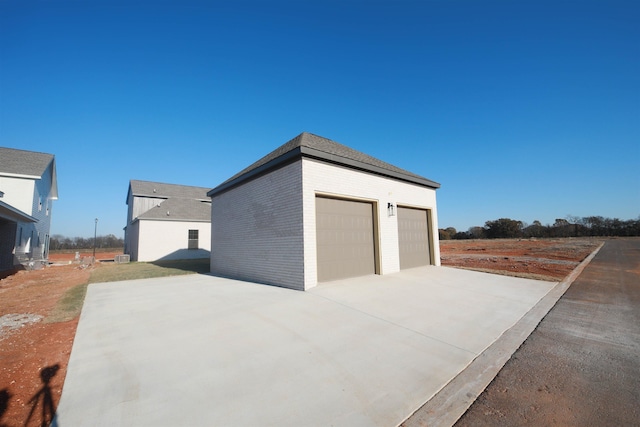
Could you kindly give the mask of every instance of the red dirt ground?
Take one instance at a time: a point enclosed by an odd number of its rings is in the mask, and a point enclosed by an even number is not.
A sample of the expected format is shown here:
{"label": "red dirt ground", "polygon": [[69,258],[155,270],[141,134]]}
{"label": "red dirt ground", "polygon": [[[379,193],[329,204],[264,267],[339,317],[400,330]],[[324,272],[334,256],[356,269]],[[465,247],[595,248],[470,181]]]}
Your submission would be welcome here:
{"label": "red dirt ground", "polygon": [[579,238],[575,239],[568,238],[564,239],[506,239],[484,240],[450,240],[440,241],[441,259],[442,265],[490,272],[543,280],[560,281],[602,243],[602,239]]}
{"label": "red dirt ground", "polygon": [[[100,261],[85,268],[76,263],[67,264],[75,258],[75,252],[66,254],[50,254],[50,261],[63,265],[47,267],[41,270],[21,271],[0,281],[0,317],[10,314],[33,314],[43,316],[42,321],[25,324],[17,329],[0,328],[0,427],[48,425],[59,401],[79,317],[58,323],[52,323],[51,314],[59,300],[68,289],[88,282],[91,270],[100,267]],[[581,261],[599,245],[600,241],[587,239],[559,239],[555,240],[489,240],[441,241],[441,256],[443,265],[477,269],[498,273],[558,281],[567,275]],[[96,252],[96,260],[112,260],[119,252]],[[90,257],[93,253],[83,252],[80,257]]]}
{"label": "red dirt ground", "polygon": [[[75,252],[70,252],[66,253],[51,253],[49,256],[49,261],[53,263],[61,263],[70,261],[74,261],[75,257]],[[122,251],[96,251],[96,259],[100,261],[101,260],[113,260],[116,255],[122,254]],[[94,256],[92,251],[84,251],[79,254],[81,258],[90,257]]]}
{"label": "red dirt ground", "polygon": [[[51,324],[51,315],[58,302],[67,290],[88,282],[91,270],[99,267],[99,263],[86,267],[74,262],[73,264],[51,266],[40,270],[28,271],[24,270],[0,280],[0,317],[11,314],[24,314],[39,315],[43,317],[39,322],[26,324],[16,329],[0,328],[0,427],[49,425],[52,415],[51,410],[45,404],[48,400],[52,401],[53,409],[57,406],[66,374],[67,366],[79,318]],[[50,261],[58,262],[72,260],[76,254],[50,255]],[[113,259],[114,253],[96,253],[96,259]]]}

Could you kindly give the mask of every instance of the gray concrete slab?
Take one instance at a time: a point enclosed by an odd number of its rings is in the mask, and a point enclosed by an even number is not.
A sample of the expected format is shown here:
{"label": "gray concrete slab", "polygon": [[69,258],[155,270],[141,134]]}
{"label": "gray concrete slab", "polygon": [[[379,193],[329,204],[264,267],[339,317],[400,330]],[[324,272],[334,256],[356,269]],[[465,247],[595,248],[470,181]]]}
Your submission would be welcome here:
{"label": "gray concrete slab", "polygon": [[334,282],[303,292],[203,275],[197,275],[90,285],[83,308],[56,417],[58,426],[107,425],[204,425],[396,426],[410,416],[522,317],[557,284],[441,267],[424,267],[390,275],[365,277]]}
{"label": "gray concrete slab", "polygon": [[[403,423],[401,427],[451,427],[462,416],[478,397],[493,380],[507,362],[534,330],[599,251],[601,245],[577,267],[547,294],[524,316],[512,327],[505,332],[476,358],[458,375],[453,379],[423,406]],[[519,422],[512,422],[505,425],[517,425]]]}

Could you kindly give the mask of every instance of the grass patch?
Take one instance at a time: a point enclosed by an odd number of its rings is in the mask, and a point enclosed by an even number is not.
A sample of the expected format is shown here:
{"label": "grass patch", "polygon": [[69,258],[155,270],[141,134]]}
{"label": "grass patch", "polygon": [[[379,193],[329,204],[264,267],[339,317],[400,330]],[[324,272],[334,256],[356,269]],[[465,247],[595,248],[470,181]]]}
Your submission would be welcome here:
{"label": "grass patch", "polygon": [[79,285],[75,286],[66,291],[57,303],[49,316],[45,319],[45,323],[55,323],[69,321],[80,315],[87,289],[88,283]]}
{"label": "grass patch", "polygon": [[87,289],[88,284],[150,278],[192,274],[209,272],[209,259],[160,261],[152,263],[135,262],[126,264],[102,264],[92,271],[88,282],[71,288],[64,293],[49,316],[45,319],[45,323],[53,323],[69,321],[80,315]]}
{"label": "grass patch", "polygon": [[209,259],[198,259],[196,260],[188,260],[158,261],[153,263],[135,262],[124,264],[103,264],[92,272],[89,283],[97,283],[152,278],[199,273],[209,273]]}

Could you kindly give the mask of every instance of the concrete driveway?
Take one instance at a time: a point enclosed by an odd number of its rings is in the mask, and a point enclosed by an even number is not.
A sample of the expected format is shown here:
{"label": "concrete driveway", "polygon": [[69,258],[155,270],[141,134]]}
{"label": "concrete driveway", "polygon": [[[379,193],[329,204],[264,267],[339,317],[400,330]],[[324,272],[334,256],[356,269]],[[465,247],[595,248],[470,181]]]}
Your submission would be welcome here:
{"label": "concrete driveway", "polygon": [[410,416],[533,307],[556,283],[522,279],[443,267],[424,267],[384,276],[371,276],[323,284],[306,293],[205,275],[196,275],[90,285],[81,316],[56,417],[57,426],[111,425],[196,426],[397,426]]}

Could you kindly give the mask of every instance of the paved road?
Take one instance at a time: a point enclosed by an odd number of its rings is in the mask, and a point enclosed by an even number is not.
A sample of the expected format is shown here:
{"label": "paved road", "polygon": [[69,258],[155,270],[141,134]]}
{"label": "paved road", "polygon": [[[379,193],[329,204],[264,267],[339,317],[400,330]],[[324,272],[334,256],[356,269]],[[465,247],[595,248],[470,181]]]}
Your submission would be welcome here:
{"label": "paved road", "polygon": [[471,407],[455,425],[459,427],[468,426],[516,426],[520,425],[575,426],[640,426],[640,238],[609,240],[569,289]]}

